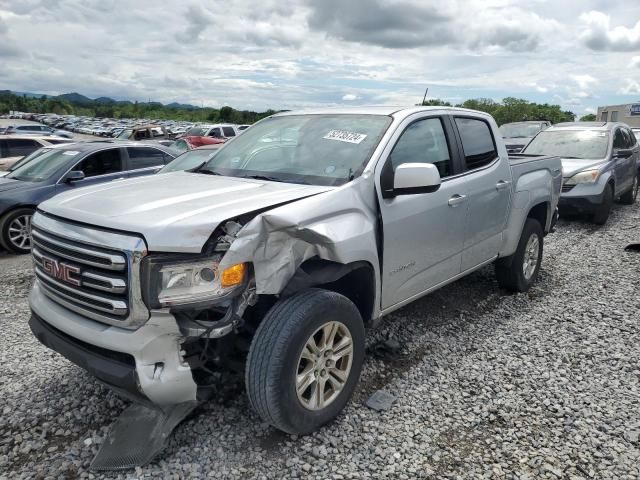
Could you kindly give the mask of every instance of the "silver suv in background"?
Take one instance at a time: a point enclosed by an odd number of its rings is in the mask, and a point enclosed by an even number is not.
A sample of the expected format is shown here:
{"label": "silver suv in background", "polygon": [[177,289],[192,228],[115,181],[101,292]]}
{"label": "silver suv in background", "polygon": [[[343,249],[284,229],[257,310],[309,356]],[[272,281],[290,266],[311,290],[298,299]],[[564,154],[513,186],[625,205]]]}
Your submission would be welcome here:
{"label": "silver suv in background", "polygon": [[522,153],[537,155],[555,155],[562,158],[563,174],[564,178],[560,203],[561,211],[589,214],[595,224],[604,224],[608,219],[614,200],[618,199],[625,204],[634,204],[638,191],[638,166],[640,162],[640,147],[634,134],[626,124],[610,122],[576,122],[558,124],[539,133],[525,149]]}
{"label": "silver suv in background", "polygon": [[519,153],[524,149],[534,136],[551,125],[550,121],[523,121],[504,124],[499,128],[505,143],[508,153]]}

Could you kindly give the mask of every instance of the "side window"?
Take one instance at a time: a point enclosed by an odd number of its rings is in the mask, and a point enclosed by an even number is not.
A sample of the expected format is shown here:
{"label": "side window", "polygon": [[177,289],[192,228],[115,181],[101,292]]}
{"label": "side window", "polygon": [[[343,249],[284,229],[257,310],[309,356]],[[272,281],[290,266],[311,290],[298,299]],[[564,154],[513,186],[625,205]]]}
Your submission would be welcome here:
{"label": "side window", "polygon": [[122,162],[119,148],[115,148],[113,149],[105,150],[92,154],[80,162],[74,169],[83,171],[86,177],[91,177],[115,173],[122,171]]}
{"label": "side window", "polygon": [[489,125],[484,120],[457,117],[455,120],[456,125],[460,134],[465,158],[466,170],[471,170],[479,168],[489,164],[498,156],[497,151]]}
{"label": "side window", "polygon": [[212,129],[209,135],[210,137],[214,137],[218,138],[222,137],[222,132],[220,128],[219,127],[215,127],[217,128]]}
{"label": "side window", "polygon": [[165,163],[164,159],[165,157],[163,152],[151,147],[127,147],[127,151],[129,158],[129,170],[135,170],[163,165]]}
{"label": "side window", "polygon": [[626,148],[626,141],[622,132],[622,129],[618,128],[617,128],[615,132],[613,144],[613,148],[616,149],[622,148]]}
{"label": "side window", "polygon": [[225,137],[232,137],[236,135],[235,130],[231,127],[222,127],[223,133]]}
{"label": "side window", "polygon": [[443,178],[452,175],[452,165],[450,152],[441,119],[437,118],[431,118],[417,121],[409,125],[402,134],[393,149],[390,158],[393,169],[404,163],[430,163],[435,165]]}
{"label": "side window", "polygon": [[34,140],[12,139],[7,139],[7,145],[8,157],[13,157],[24,156],[28,155],[41,147],[41,145]]}
{"label": "side window", "polygon": [[626,148],[631,148],[635,147],[635,142],[636,144],[635,138],[632,133],[630,129],[624,128],[623,130],[623,134],[625,138],[626,144]]}

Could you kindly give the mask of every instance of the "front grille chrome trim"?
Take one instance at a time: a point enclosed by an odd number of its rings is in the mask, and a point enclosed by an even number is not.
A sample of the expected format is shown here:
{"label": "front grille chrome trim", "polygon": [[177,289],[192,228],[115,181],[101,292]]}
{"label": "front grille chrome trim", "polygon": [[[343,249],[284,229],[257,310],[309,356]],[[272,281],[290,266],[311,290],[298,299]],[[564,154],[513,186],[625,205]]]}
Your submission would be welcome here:
{"label": "front grille chrome trim", "polygon": [[[32,242],[44,250],[51,250],[58,256],[87,265],[111,270],[124,271],[126,267],[126,258],[122,255],[114,255],[92,249],[88,249],[71,244],[66,244],[53,238],[36,228],[32,229]],[[84,255],[103,259],[106,263],[96,262],[67,253],[70,250]],[[50,246],[43,244],[43,242],[50,244]]]}
{"label": "front grille chrome trim", "polygon": [[[140,279],[141,260],[147,255],[146,243],[138,236],[72,223],[37,210],[32,222],[34,244],[32,250],[36,273],[36,280],[47,297],[73,312],[99,322],[128,329],[136,329],[149,319],[149,311],[142,299]],[[46,270],[42,260],[42,256],[49,257],[56,269],[60,266],[75,267],[80,270],[72,277],[80,280],[79,285],[65,282],[63,277],[52,274],[48,263]]]}

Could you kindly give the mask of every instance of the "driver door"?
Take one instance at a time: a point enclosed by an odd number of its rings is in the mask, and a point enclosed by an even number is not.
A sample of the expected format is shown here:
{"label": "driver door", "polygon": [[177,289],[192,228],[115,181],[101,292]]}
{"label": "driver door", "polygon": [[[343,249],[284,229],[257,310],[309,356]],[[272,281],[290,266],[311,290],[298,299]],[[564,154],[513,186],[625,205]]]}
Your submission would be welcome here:
{"label": "driver door", "polygon": [[442,182],[438,190],[431,193],[400,195],[385,199],[379,192],[379,202],[382,215],[384,247],[382,255],[382,293],[381,306],[383,310],[419,295],[451,279],[460,273],[464,234],[468,206],[465,178],[458,177],[460,161],[451,122],[448,116],[430,116],[407,119],[391,151],[378,170],[377,176],[380,182],[378,192],[382,191],[384,181],[379,178],[390,169],[394,170],[403,163],[430,163],[437,166]]}
{"label": "driver door", "polygon": [[125,178],[123,157],[121,148],[109,148],[91,154],[86,157],[75,165],[71,170],[77,170],[81,171],[85,174],[85,178],[71,183],[60,183],[60,186],[63,191],[72,188],[77,188],[121,179]]}

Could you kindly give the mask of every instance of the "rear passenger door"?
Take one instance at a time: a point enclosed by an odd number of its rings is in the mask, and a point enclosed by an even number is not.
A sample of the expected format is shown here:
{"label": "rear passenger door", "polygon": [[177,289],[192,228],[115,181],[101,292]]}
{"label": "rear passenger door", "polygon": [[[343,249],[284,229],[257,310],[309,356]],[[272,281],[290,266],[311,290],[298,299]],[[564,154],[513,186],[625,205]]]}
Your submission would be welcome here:
{"label": "rear passenger door", "polygon": [[464,176],[467,184],[468,206],[461,266],[461,271],[466,271],[497,256],[503,240],[503,234],[507,220],[511,198],[511,172],[508,158],[501,158],[489,121],[478,117],[455,116],[452,121],[456,127],[458,141],[464,160]]}
{"label": "rear passenger door", "polygon": [[127,177],[132,177],[148,175],[155,173],[171,159],[171,158],[162,151],[156,148],[150,146],[126,147],[127,157],[127,163],[126,167],[127,173]]}

